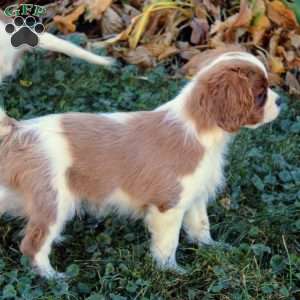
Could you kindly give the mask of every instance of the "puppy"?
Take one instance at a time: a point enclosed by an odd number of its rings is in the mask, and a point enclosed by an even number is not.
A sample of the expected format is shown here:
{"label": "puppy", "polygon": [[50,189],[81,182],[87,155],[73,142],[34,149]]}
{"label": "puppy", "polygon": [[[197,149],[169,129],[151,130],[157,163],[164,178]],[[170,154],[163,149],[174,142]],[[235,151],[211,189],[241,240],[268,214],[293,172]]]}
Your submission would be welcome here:
{"label": "puppy", "polygon": [[[16,48],[11,45],[11,37],[5,30],[6,24],[11,23],[13,20],[5,16],[1,10],[0,11],[0,79],[0,84],[6,76],[13,75],[20,63],[22,57],[25,52],[30,50],[30,46],[21,46]],[[111,58],[107,57],[99,56],[88,51],[69,42],[59,38],[49,33],[45,32],[40,34],[39,35],[39,47],[46,50],[54,51],[62,53],[67,55],[73,57],[79,58],[91,63],[95,64],[104,65],[110,65],[115,61]]]}
{"label": "puppy", "polygon": [[26,218],[28,222],[20,248],[22,253],[29,257],[42,276],[50,277],[56,274],[50,264],[48,257],[53,243],[61,233],[67,221],[73,218],[83,199],[102,210],[114,207],[121,213],[133,213],[143,218],[152,236],[151,251],[158,265],[165,268],[177,268],[175,256],[181,227],[185,229],[190,240],[200,245],[213,243],[206,206],[224,183],[223,168],[227,144],[233,135],[242,127],[255,128],[276,119],[280,110],[280,100],[278,95],[269,88],[266,68],[255,56],[239,51],[211,51],[205,56],[194,79],[182,90],[176,98],[152,111],[103,114],[73,113],[51,115],[25,121],[16,121],[1,111],[0,130],[2,141],[0,148],[0,208],[2,213],[7,212]]}

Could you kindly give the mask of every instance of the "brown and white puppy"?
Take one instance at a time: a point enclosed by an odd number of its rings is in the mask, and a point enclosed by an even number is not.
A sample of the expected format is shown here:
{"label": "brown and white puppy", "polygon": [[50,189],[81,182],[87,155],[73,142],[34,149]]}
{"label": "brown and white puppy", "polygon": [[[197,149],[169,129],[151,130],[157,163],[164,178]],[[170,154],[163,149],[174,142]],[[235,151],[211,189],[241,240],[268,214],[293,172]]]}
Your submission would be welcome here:
{"label": "brown and white puppy", "polygon": [[[10,40],[11,36],[5,31],[5,27],[7,23],[11,23],[13,20],[5,16],[0,9],[0,84],[6,76],[13,75],[20,63],[22,57],[25,52],[31,50],[29,46],[21,46],[17,48],[13,47]],[[59,38],[49,33],[46,32],[39,34],[39,42],[38,46],[43,49],[62,53],[72,57],[80,58],[81,59],[94,64],[104,65],[108,65],[112,64],[114,60],[108,57],[99,56],[90,52],[67,41]]]}
{"label": "brown and white puppy", "polygon": [[30,257],[41,274],[48,277],[56,274],[50,264],[48,257],[53,243],[62,232],[66,222],[72,218],[83,199],[102,210],[115,207],[120,213],[132,213],[144,217],[146,223],[152,236],[152,253],[159,266],[176,268],[175,256],[181,227],[183,227],[191,240],[200,245],[212,243],[206,206],[224,184],[223,167],[226,148],[232,134],[238,132],[241,127],[255,128],[275,119],[279,113],[278,95],[268,87],[267,71],[262,63],[253,55],[238,51],[222,52],[211,52],[203,62],[196,76],[179,94],[176,98],[152,111],[104,114],[72,113],[52,115],[25,121],[17,121],[10,118],[2,111],[0,121],[0,133],[3,139],[0,149],[0,211],[19,215],[28,219],[25,236],[21,244],[21,252]]}

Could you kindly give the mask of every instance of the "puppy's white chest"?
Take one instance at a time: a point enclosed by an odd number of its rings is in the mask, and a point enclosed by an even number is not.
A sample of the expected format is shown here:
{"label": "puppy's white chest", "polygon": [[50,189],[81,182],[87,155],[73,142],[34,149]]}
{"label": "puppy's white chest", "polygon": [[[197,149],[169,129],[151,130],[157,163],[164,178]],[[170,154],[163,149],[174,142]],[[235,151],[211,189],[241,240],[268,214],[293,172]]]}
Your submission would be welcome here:
{"label": "puppy's white chest", "polygon": [[207,201],[214,198],[217,191],[221,188],[224,183],[223,169],[224,161],[224,153],[225,147],[218,149],[214,149],[206,151],[205,155],[199,163],[194,173],[183,178],[182,182],[183,190],[181,201],[185,206],[189,206],[194,200],[198,199],[202,201]]}

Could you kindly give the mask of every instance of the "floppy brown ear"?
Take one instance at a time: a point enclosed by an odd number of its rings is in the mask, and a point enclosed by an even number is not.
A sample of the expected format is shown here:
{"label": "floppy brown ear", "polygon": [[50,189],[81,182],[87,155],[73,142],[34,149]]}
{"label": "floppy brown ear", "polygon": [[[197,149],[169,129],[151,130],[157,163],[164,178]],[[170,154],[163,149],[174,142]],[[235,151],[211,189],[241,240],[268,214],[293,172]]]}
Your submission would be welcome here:
{"label": "floppy brown ear", "polygon": [[241,126],[247,123],[247,118],[253,104],[253,97],[250,85],[249,84],[249,80],[245,74],[243,74],[241,68],[228,68],[218,71],[207,79],[207,89],[209,97],[208,101],[212,101],[212,105],[210,105],[211,111],[210,113],[214,116],[215,121],[217,125],[226,131],[231,132],[235,132],[239,130]]}

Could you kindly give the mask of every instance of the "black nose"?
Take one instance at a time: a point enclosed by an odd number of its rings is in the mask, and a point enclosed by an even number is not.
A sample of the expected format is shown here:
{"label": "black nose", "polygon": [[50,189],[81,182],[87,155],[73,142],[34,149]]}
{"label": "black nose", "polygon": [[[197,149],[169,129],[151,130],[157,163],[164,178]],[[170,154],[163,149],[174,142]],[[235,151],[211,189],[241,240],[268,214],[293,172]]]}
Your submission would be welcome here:
{"label": "black nose", "polygon": [[283,99],[284,98],[281,97],[277,98],[276,103],[276,105],[280,107],[283,103]]}

